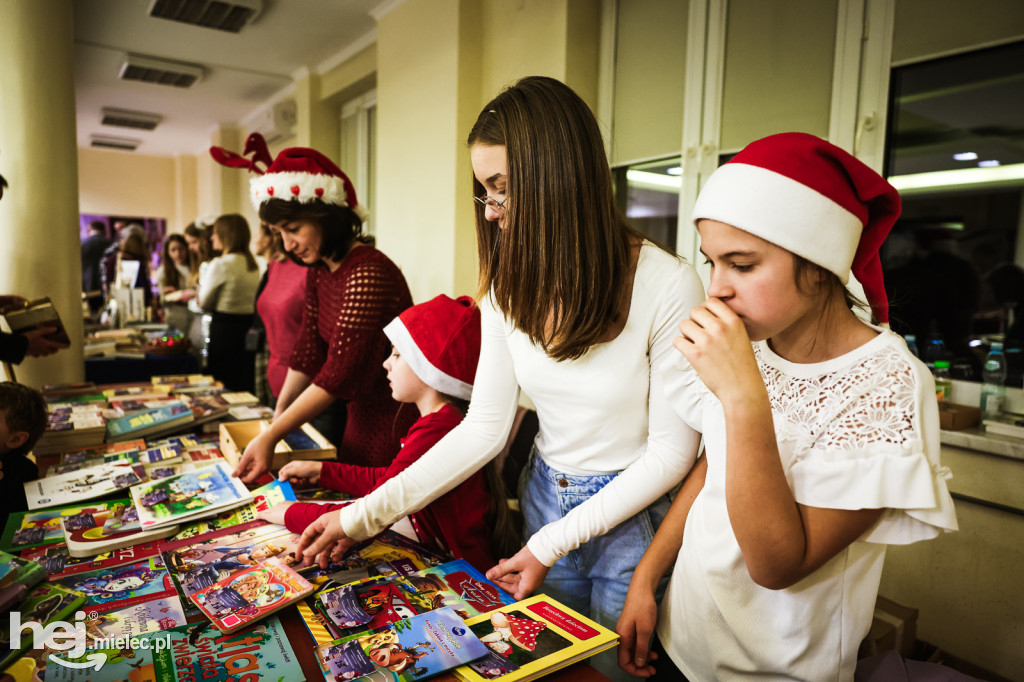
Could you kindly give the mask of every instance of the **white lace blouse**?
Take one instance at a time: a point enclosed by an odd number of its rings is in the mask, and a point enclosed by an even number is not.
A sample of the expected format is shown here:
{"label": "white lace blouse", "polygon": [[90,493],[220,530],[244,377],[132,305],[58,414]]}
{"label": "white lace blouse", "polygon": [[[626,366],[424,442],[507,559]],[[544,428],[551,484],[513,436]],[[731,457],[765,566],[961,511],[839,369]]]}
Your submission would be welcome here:
{"label": "white lace blouse", "polygon": [[841,509],[884,508],[885,512],[871,529],[810,576],[788,589],[772,591],[752,582],[729,521],[725,497],[725,423],[721,405],[681,354],[673,358],[662,373],[670,403],[691,427],[703,433],[708,464],[707,479],[687,518],[682,548],[659,616],[658,633],[672,659],[691,680],[734,678],[755,672],[794,679],[852,680],[858,646],[870,625],[886,544],[907,544],[958,528],[946,481],[950,474],[939,462],[938,414],[932,378],[926,367],[908,352],[901,337],[881,329],[878,337],[849,353],[821,364],[793,364],[775,354],[764,341],[753,346],[770,398],[780,457],[796,501],[807,506]]}

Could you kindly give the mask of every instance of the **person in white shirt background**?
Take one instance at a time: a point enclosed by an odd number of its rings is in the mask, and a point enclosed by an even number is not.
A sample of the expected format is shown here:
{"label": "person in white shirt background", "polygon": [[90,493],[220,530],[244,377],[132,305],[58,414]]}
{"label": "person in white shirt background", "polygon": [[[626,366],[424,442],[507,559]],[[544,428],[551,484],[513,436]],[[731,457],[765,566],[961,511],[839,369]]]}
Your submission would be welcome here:
{"label": "person in white shirt background", "polygon": [[[531,76],[506,89],[484,107],[468,138],[474,175],[483,338],[473,395],[467,418],[406,471],[337,514],[324,515],[308,528],[298,546],[307,560],[338,558],[352,541],[364,539],[447,492],[494,457],[506,442],[517,407],[520,385],[536,406],[540,426],[533,453],[519,484],[527,546],[489,571],[488,577],[520,599],[538,590],[612,627],[622,608],[632,572],[669,506],[667,491],[689,471],[696,458],[700,436],[671,411],[653,368],[671,355],[676,326],[704,296],[699,277],[679,257],[647,241],[627,224],[614,205],[610,172],[597,122],[584,101],[559,80]],[[594,664],[608,676],[624,677],[612,653],[595,657]]]}
{"label": "person in white shirt background", "polygon": [[[939,453],[938,413],[932,376],[896,333],[861,321],[844,286],[852,269],[877,320],[888,322],[888,307],[878,250],[900,212],[899,194],[882,177],[839,147],[805,133],[784,133],[753,142],[708,178],[692,213],[712,272],[707,301],[693,308],[674,343],[679,352],[663,370],[665,389],[674,409],[704,437],[705,454],[685,480],[645,557],[636,569],[619,626],[619,662],[632,674],[679,680],[673,665],[689,680],[744,679],[853,680],[859,645],[870,627],[887,544],[907,544],[958,528]],[[659,610],[655,587],[671,568],[672,577]],[[655,654],[647,651],[656,620]]]}
{"label": "person in white shirt background", "polygon": [[197,299],[202,311],[212,313],[207,346],[207,362],[210,373],[230,390],[252,392],[254,388],[254,374],[255,352],[245,350],[245,338],[251,325],[260,275],[257,264],[249,248],[250,232],[247,221],[240,214],[227,214],[217,218],[214,222],[211,240],[213,249],[222,252],[201,270]]}

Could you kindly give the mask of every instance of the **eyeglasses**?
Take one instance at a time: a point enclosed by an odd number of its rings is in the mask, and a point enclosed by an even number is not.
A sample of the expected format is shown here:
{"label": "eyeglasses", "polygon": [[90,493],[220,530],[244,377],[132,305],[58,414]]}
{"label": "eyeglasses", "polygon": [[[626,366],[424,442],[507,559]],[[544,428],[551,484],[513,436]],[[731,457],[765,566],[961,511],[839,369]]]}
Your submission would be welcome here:
{"label": "eyeglasses", "polygon": [[500,201],[484,193],[483,195],[473,197],[474,201],[480,205],[485,207],[490,207],[497,210],[505,210],[505,205],[508,199],[502,200]]}

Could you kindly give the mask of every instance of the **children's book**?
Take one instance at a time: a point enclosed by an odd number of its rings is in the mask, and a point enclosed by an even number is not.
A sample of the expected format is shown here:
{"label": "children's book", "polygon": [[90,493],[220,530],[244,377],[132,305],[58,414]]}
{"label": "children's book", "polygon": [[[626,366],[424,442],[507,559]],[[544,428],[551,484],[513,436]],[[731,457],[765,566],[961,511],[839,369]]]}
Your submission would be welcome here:
{"label": "children's book", "polygon": [[49,297],[43,297],[32,301],[28,301],[21,305],[6,308],[1,314],[12,332],[23,333],[42,327],[50,326],[55,327],[54,331],[48,334],[45,338],[63,344],[70,344],[70,339],[57,311]]}
{"label": "children's book", "polygon": [[174,436],[157,439],[148,439],[148,447],[177,447],[186,450],[195,448],[206,447],[204,443],[197,437],[191,434]]}
{"label": "children's book", "polygon": [[421,679],[447,671],[486,655],[487,648],[456,614],[448,607],[403,619],[383,628],[317,647],[316,653],[326,679],[333,682],[383,675],[380,679],[408,682]]}
{"label": "children's book", "polygon": [[191,599],[222,633],[231,633],[282,608],[299,600],[313,592],[315,587],[278,558],[272,557],[252,566],[237,570],[208,587],[192,595]]}
{"label": "children's book", "polygon": [[171,401],[159,407],[145,410],[122,417],[107,420],[106,435],[109,442],[148,437],[170,433],[193,421],[193,414],[187,405],[179,401]]}
{"label": "children's book", "polygon": [[243,405],[229,408],[228,413],[230,417],[238,421],[268,420],[273,418],[273,409],[265,406],[255,405]]}
{"label": "children's book", "polygon": [[157,559],[148,560],[113,568],[107,568],[85,572],[57,579],[49,584],[58,584],[86,595],[86,611],[106,612],[120,609],[156,599],[176,597],[177,593],[168,573],[159,563]]}
{"label": "children's book", "polygon": [[138,401],[151,400],[160,400],[166,398],[170,392],[170,387],[151,385],[152,386],[140,385],[131,385],[105,389],[102,392],[108,401],[134,400]]}
{"label": "children's book", "polygon": [[271,557],[283,558],[291,565],[295,564],[294,553],[300,536],[289,531],[282,526],[268,524],[186,547],[162,552],[163,565],[177,577],[184,597],[188,598],[236,571],[256,565]]}
{"label": "children's book", "polygon": [[139,514],[142,529],[148,529],[177,524],[185,521],[243,505],[253,501],[253,496],[240,480],[231,476],[232,469],[222,462],[200,469],[155,481],[132,486],[131,495]]}
{"label": "children's book", "polygon": [[464,619],[514,603],[513,599],[488,580],[465,560],[456,560],[439,566],[424,569],[408,575],[372,579],[346,585],[334,590],[321,593],[322,611],[344,634],[351,634],[346,629],[374,629],[413,614],[419,614],[442,607],[450,607]]}
{"label": "children's book", "polygon": [[45,577],[45,572],[35,563],[23,557],[15,556],[5,552],[0,552],[0,566],[4,573],[4,581],[1,587],[20,585],[29,590],[39,584]]}
{"label": "children's book", "polygon": [[168,394],[164,394],[158,397],[141,399],[133,398],[110,399],[108,403],[109,407],[113,410],[119,411],[122,416],[127,414],[160,407],[178,399]]}
{"label": "children's book", "polygon": [[[20,624],[32,622],[44,626],[54,621],[73,621],[75,612],[84,604],[85,598],[82,594],[60,585],[46,583],[38,585],[30,591],[27,597],[19,606],[17,619]],[[28,628],[21,630],[11,628],[11,621],[15,619],[5,617],[0,622],[0,651],[9,652],[1,655],[0,670],[4,669],[25,651],[33,646],[34,633]]]}
{"label": "children's book", "polygon": [[48,467],[44,477],[49,477],[89,468],[101,464],[119,462],[124,462],[134,464],[139,462],[139,450],[127,450],[122,452],[112,453],[105,455],[100,459],[94,459],[77,463],[59,464]]}
{"label": "children's book", "polygon": [[99,512],[111,509],[117,504],[124,504],[127,500],[112,501],[59,507],[44,510],[13,513],[8,517],[0,544],[3,549],[10,551],[20,551],[29,548],[63,541],[63,529],[60,519],[64,516],[69,516],[85,512]]}
{"label": "children's book", "polygon": [[180,600],[176,596],[157,599],[102,613],[89,614],[84,623],[86,627],[87,646],[94,646],[98,640],[122,637],[138,637],[143,635],[184,625],[186,621]]}
{"label": "children's book", "polygon": [[128,451],[145,449],[146,445],[145,440],[139,439],[138,440],[126,441],[118,443],[106,443],[86,448],[67,451],[62,454],[60,460],[60,465],[85,463],[89,462],[93,464],[103,463],[107,455]]}
{"label": "children's book", "polygon": [[183,449],[175,446],[159,446],[145,449],[138,452],[137,456],[138,462],[146,466],[158,464],[171,464],[183,461]]}
{"label": "children's book", "polygon": [[211,375],[196,374],[182,375],[156,375],[151,377],[151,382],[153,386],[167,386],[171,390],[186,387],[206,387],[214,385],[216,383],[214,379]]}
{"label": "children's book", "polygon": [[98,465],[77,471],[24,483],[28,506],[31,510],[69,504],[78,501],[98,497],[131,487],[146,480],[146,473],[143,466],[126,462],[114,462]]}
{"label": "children's book", "polygon": [[20,557],[29,560],[43,568],[47,579],[52,581],[69,576],[102,569],[109,569],[150,559],[159,556],[161,547],[154,541],[135,544],[90,556],[80,557],[71,556],[65,542],[25,550]]}
{"label": "children's book", "polygon": [[499,678],[506,682],[525,682],[547,674],[617,645],[617,634],[544,595],[537,595],[490,613],[469,619],[466,624],[489,648],[487,655],[453,671],[456,676],[465,682],[482,682]]}
{"label": "children's book", "polygon": [[178,531],[178,527],[174,525],[142,530],[136,506],[126,502],[103,512],[86,512],[61,518],[64,530],[64,538],[70,555],[77,558],[89,557],[142,543],[150,542],[170,536]]}
{"label": "children's book", "polygon": [[[46,667],[45,680],[51,682],[192,682],[199,680],[251,682],[300,682],[305,676],[278,618],[272,617],[228,635],[222,634],[205,621],[141,635],[133,648],[130,640],[121,648],[111,646],[89,649],[81,659],[72,659],[81,667],[67,667],[51,661]],[[103,656],[100,667],[84,665],[86,660],[98,653]]]}
{"label": "children's book", "polygon": [[256,405],[259,403],[259,399],[254,395],[251,392],[227,392],[221,393],[220,397],[227,403],[232,406],[245,406]]}

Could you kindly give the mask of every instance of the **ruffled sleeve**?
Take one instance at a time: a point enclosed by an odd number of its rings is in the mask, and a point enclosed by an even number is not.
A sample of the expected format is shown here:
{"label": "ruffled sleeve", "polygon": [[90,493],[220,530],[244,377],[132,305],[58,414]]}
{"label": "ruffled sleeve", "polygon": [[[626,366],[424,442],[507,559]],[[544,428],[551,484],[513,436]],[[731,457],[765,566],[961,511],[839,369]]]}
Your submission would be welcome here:
{"label": "ruffled sleeve", "polygon": [[705,399],[715,398],[700,379],[696,371],[682,353],[674,349],[668,359],[662,364],[660,369],[664,393],[673,409],[689,427],[703,433],[703,411]]}
{"label": "ruffled sleeve", "polygon": [[860,382],[859,390],[847,391],[820,421],[828,426],[819,433],[802,436],[796,442],[793,462],[789,473],[796,502],[810,506],[838,509],[886,509],[881,518],[861,539],[869,542],[889,544],[908,544],[958,529],[955,512],[946,481],[952,474],[940,464],[938,413],[931,376],[920,362],[905,360],[897,364],[890,364],[888,374],[873,382]]}

